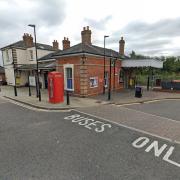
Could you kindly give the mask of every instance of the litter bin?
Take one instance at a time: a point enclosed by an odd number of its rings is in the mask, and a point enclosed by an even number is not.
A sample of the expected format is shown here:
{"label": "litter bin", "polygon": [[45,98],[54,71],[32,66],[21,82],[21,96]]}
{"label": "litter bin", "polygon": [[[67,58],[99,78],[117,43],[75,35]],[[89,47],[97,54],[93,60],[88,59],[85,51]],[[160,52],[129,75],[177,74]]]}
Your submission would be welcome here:
{"label": "litter bin", "polygon": [[161,86],[161,79],[156,79],[156,86]]}
{"label": "litter bin", "polygon": [[138,86],[136,86],[135,89],[135,97],[141,98],[142,96],[142,87]]}

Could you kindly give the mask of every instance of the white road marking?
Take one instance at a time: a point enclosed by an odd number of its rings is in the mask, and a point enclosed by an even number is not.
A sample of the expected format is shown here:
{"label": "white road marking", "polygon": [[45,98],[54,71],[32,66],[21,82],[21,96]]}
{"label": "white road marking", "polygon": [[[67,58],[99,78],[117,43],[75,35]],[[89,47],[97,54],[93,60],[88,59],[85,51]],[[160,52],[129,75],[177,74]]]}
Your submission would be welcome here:
{"label": "white road marking", "polygon": [[4,104],[9,102],[0,102],[0,104]]}
{"label": "white road marking", "polygon": [[128,103],[124,104],[112,104],[119,107],[134,105],[139,104],[145,104],[157,102],[162,101],[170,101],[168,100],[175,101],[173,100],[178,101],[180,101],[180,99],[159,99],[155,100],[151,100],[139,102]]}
{"label": "white road marking", "polygon": [[145,114],[145,115],[149,115],[154,117],[166,119],[166,120],[178,123],[179,125],[180,121],[169,118],[161,116],[156,115],[149,113],[144,112],[142,111],[129,108],[125,107],[121,107],[125,109],[134,111],[140,113],[138,112]]}
{"label": "white road marking", "polygon": [[118,107],[128,106],[131,105],[142,104],[142,102],[135,102],[137,103],[133,103],[121,104],[123,105],[119,104],[120,105],[116,104],[112,104]]}
{"label": "white road marking", "polygon": [[107,127],[108,128],[111,128],[112,126],[111,124],[107,124],[103,122],[94,120],[94,119],[89,118],[82,116],[79,114],[72,114],[74,115],[70,115],[63,118],[66,120],[68,120],[72,122],[73,123],[75,123],[88,129],[93,130],[97,133],[101,133],[105,131]]}
{"label": "white road marking", "polygon": [[[153,148],[154,150],[154,156],[159,157],[165,150],[166,152],[166,153],[163,157],[162,159],[167,162],[178,167],[180,167],[180,164],[170,159],[171,154],[172,155],[175,148],[174,146],[170,146],[169,149],[167,144],[163,144],[159,149],[159,144],[157,140],[156,140],[152,142],[151,142],[150,141],[150,139],[146,137],[140,137],[136,139],[132,144],[132,146],[139,149],[145,147],[145,145],[146,147],[145,152],[150,152]],[[149,142],[151,144],[148,144]],[[167,149],[168,147],[168,151]],[[147,145],[149,146],[147,146],[146,145]]]}
{"label": "white road marking", "polygon": [[71,112],[71,109],[65,110],[50,110],[38,108],[33,107],[17,102],[10,99],[2,98],[5,99],[10,102],[14,104],[22,107],[27,109],[35,111],[48,112]]}
{"label": "white road marking", "polygon": [[105,119],[105,118],[94,115],[87,113],[77,110],[72,110],[83,114],[85,114],[89,116],[95,117],[96,118],[101,119],[105,121],[107,121],[113,124],[129,129],[137,132],[146,134],[152,136],[168,141],[172,143],[180,144],[180,141],[172,140],[172,139],[157,135],[153,133],[150,133],[146,131],[142,130],[132,127],[119,123],[112,121],[108,119]]}
{"label": "white road marking", "polygon": [[168,100],[173,101],[180,101],[180,99],[160,99],[158,100],[153,100],[144,102],[145,104],[157,102],[162,101],[170,101]]}

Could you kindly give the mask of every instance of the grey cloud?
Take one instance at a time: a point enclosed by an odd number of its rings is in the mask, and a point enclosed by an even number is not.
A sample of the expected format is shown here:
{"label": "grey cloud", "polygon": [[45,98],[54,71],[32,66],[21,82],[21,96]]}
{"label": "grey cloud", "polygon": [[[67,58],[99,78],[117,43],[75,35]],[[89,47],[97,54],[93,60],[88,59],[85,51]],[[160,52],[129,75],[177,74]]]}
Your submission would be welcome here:
{"label": "grey cloud", "polygon": [[[26,28],[28,24],[32,23],[37,25],[37,27],[42,27],[45,29],[49,29],[47,30],[54,28],[55,30],[57,25],[58,26],[64,21],[65,15],[65,4],[63,0],[53,0],[49,1],[43,0],[32,0],[22,1],[22,3],[28,2],[27,6],[26,3],[21,9],[18,5],[14,0],[3,0],[1,1],[7,4],[7,6],[1,6],[0,9],[0,25],[1,23],[0,30],[0,38],[3,43],[9,42],[9,37],[12,37],[14,34],[14,38],[10,40],[13,42],[16,37],[21,33],[22,36],[23,29],[25,29]],[[31,4],[31,6],[28,6],[28,4]],[[37,32],[38,30],[40,28],[37,28]]]}
{"label": "grey cloud", "polygon": [[129,48],[133,48],[134,47],[139,50],[140,49],[145,49],[149,48],[147,49],[161,48],[167,44],[170,44],[171,42],[171,40],[169,39],[157,40],[159,39],[155,39],[151,40],[146,40],[132,41],[128,41],[132,43],[131,44],[130,43]]}
{"label": "grey cloud", "polygon": [[110,16],[106,16],[105,18],[98,20],[91,19],[87,18],[84,19],[85,23],[86,23],[90,26],[97,28],[95,29],[103,30],[105,27],[108,21],[112,19],[112,16],[108,15]]}
{"label": "grey cloud", "polygon": [[112,37],[110,41],[111,44],[113,44],[119,40],[121,36],[124,36],[126,43],[126,51],[130,51],[134,50],[143,54],[144,53],[151,55],[151,52],[153,55],[158,54],[156,55],[161,54],[166,51],[177,54],[177,51],[174,49],[165,49],[165,46],[171,44],[173,39],[177,37],[180,37],[180,16],[179,18],[171,19],[166,19],[158,21],[154,23],[148,23],[140,21],[132,22],[128,24],[123,28],[117,31],[113,32]]}
{"label": "grey cloud", "polygon": [[[62,24],[66,16],[65,12],[66,8],[66,5],[65,0],[50,0],[52,1],[44,0],[24,0],[20,1],[20,7],[16,0],[1,0],[0,13],[0,47],[2,47],[14,42],[18,41],[28,28],[27,27],[28,24],[36,24],[37,28],[37,32],[38,36],[37,40],[41,42],[47,37],[51,35],[54,31],[56,31],[58,26]],[[29,31],[32,32],[32,29],[29,28]],[[1,60],[1,55],[0,57],[0,62]]]}
{"label": "grey cloud", "polygon": [[173,37],[180,36],[180,30],[179,32],[180,26],[180,16],[179,18],[173,19],[166,19],[153,23],[147,23],[139,21],[140,22],[131,22],[120,31],[126,35],[130,35],[134,37],[134,39],[141,37],[151,39],[149,38],[154,38],[159,37],[164,38],[169,37],[167,38]]}

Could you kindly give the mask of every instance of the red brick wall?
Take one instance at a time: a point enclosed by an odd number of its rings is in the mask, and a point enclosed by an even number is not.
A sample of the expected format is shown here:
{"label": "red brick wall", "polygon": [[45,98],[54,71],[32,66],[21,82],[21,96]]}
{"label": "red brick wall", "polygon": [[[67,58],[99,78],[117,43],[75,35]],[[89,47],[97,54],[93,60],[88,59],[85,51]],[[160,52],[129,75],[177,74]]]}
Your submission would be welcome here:
{"label": "red brick wall", "polygon": [[64,73],[63,64],[74,64],[74,94],[75,94],[79,95],[80,93],[80,72],[79,74],[80,70],[79,69],[81,57],[79,56],[72,56],[70,57],[63,57],[59,59],[57,59],[56,63],[57,65],[56,70],[60,72]]}
{"label": "red brick wall", "polygon": [[[99,94],[103,93],[104,77],[104,58],[102,57],[94,57],[90,56],[92,57],[87,57],[86,64],[87,64],[89,68],[88,69],[88,74],[89,78],[92,77],[98,77],[98,87],[92,88],[90,88],[90,84],[88,90],[88,95],[92,95]],[[116,90],[124,88],[123,87],[123,83],[119,84],[119,71],[121,68],[121,61],[117,60],[116,62],[115,79],[115,88]],[[113,91],[114,87],[114,67],[112,67],[111,70],[111,88]],[[106,58],[105,65],[105,71],[109,72],[108,73],[109,75],[110,69],[110,59],[108,58]]]}
{"label": "red brick wall", "polygon": [[[84,63],[84,66],[87,66],[87,82],[88,80],[87,87],[87,96],[96,95],[96,94],[100,94],[103,92],[104,76],[104,59],[103,57],[87,56]],[[57,59],[57,71],[64,72],[63,68],[63,64],[74,64],[74,95],[80,95],[81,92],[80,87],[80,66],[82,66],[81,57],[83,56],[72,56],[70,57],[63,57],[59,59]],[[116,63],[115,88],[116,90],[124,88],[122,83],[119,84],[119,71],[121,67],[121,61],[117,60]],[[98,87],[90,88],[90,77],[98,77]],[[111,88],[113,91],[114,87],[114,67],[112,67],[111,72],[112,72],[111,77]],[[106,59],[106,68],[105,68],[109,75],[109,70],[110,60],[108,59]]]}

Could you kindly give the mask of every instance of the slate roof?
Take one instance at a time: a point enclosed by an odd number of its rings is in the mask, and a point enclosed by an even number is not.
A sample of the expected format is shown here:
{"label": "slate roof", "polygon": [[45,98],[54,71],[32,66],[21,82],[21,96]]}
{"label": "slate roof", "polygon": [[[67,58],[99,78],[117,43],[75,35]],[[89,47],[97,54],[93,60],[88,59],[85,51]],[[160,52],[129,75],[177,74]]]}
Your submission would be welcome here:
{"label": "slate roof", "polygon": [[[6,48],[15,47],[16,48],[27,49],[28,48],[25,44],[23,40],[16,42],[7,46],[1,48],[1,50],[5,49]],[[37,49],[47,50],[52,51],[54,51],[53,47],[49,45],[38,43],[37,44]],[[33,43],[33,48],[35,45],[34,44],[36,43]]]}
{"label": "slate roof", "polygon": [[[56,58],[53,57],[54,53],[55,52],[51,53],[50,53],[38,59],[39,61],[46,60],[51,60],[52,58],[52,60]],[[61,51],[60,49],[59,51]]]}
{"label": "slate roof", "polygon": [[[56,51],[58,52],[53,53],[52,57],[58,57],[66,55],[71,55],[81,53],[88,53],[88,54],[104,56],[104,49],[105,48],[101,47],[98,46],[92,45],[81,43],[78,44],[73,46],[69,48],[62,51]],[[117,52],[111,49],[107,49],[106,47],[105,51],[105,55],[109,57],[122,58],[123,60],[125,56],[119,56],[121,55]]]}

